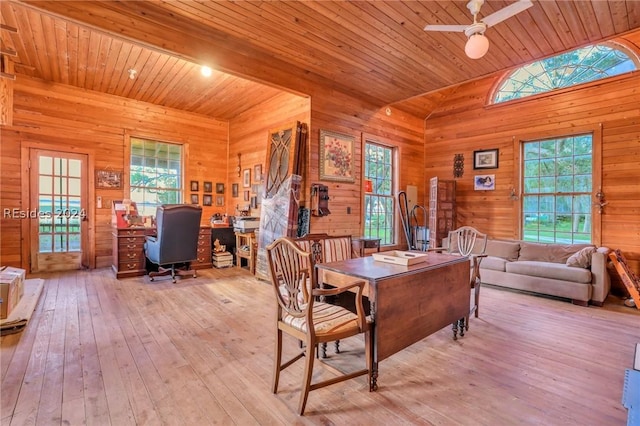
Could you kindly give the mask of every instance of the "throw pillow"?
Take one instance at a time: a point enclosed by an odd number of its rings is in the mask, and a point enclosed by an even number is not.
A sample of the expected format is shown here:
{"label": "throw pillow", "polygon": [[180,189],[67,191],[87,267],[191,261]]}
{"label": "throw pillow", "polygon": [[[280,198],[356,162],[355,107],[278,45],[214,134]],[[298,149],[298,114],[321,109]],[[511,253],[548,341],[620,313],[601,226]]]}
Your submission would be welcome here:
{"label": "throw pillow", "polygon": [[591,262],[592,254],[596,252],[596,247],[586,247],[571,255],[567,260],[566,265],[574,267],[588,268],[591,266]]}

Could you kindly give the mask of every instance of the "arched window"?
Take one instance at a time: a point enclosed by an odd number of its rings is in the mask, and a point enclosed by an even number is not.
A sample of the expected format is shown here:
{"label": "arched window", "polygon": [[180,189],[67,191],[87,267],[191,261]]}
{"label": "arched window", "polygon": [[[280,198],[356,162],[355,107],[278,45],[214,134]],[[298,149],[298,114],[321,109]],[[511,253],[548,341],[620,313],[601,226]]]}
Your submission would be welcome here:
{"label": "arched window", "polygon": [[515,70],[507,76],[499,87],[494,96],[493,103],[499,103],[534,95],[593,81],[637,70],[640,66],[638,56],[620,44],[608,42],[600,44],[588,46],[531,63]]}

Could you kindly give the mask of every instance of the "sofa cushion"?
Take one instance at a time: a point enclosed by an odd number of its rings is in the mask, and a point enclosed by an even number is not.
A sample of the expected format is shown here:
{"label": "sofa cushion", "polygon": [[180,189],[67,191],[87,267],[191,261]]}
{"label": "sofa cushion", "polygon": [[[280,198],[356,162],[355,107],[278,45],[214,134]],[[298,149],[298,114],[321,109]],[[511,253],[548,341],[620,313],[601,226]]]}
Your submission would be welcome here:
{"label": "sofa cushion", "polygon": [[490,256],[498,257],[513,261],[517,260],[518,258],[520,248],[520,244],[519,242],[495,240],[490,240],[487,242],[486,253],[489,257]]}
{"label": "sofa cushion", "polygon": [[498,271],[502,271],[502,272],[506,271],[505,266],[508,261],[501,257],[492,256],[488,256],[483,258],[480,265],[480,269],[488,269]]}
{"label": "sofa cushion", "polygon": [[565,264],[569,257],[578,251],[586,247],[594,247],[590,244],[572,244],[574,245],[552,244],[526,242],[522,241],[520,244],[519,261],[536,261],[558,263]]}
{"label": "sofa cushion", "polygon": [[585,268],[589,268],[591,265],[591,260],[592,256],[596,251],[596,247],[585,247],[577,252],[570,256],[566,262],[567,266]]}
{"label": "sofa cushion", "polygon": [[581,283],[590,284],[592,279],[590,270],[586,269],[570,267],[565,264],[535,261],[519,261],[515,262],[507,262],[505,266],[506,272],[523,275],[533,276]]}

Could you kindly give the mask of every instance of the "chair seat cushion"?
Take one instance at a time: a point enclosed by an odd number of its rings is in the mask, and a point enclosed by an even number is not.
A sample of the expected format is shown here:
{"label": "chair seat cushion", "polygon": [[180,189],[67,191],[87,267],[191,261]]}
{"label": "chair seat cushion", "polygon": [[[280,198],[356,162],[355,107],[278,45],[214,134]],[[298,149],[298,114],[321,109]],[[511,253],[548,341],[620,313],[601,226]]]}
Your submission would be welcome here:
{"label": "chair seat cushion", "polygon": [[[313,316],[315,332],[317,336],[321,336],[325,334],[339,333],[351,331],[357,334],[360,330],[358,324],[357,315],[342,307],[320,302],[316,302],[313,306]],[[301,331],[306,333],[308,331],[306,319],[303,317],[297,317],[284,313],[282,320],[284,323]]]}

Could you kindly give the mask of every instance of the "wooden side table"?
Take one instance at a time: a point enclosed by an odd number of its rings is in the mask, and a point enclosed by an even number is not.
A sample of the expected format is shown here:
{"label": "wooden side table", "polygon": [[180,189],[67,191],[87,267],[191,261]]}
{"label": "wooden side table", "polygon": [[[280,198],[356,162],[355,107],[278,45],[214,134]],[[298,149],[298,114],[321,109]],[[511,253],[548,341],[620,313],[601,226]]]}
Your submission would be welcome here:
{"label": "wooden side table", "polygon": [[380,246],[381,238],[369,237],[353,237],[351,241],[357,243],[358,249],[358,253],[360,257],[365,257],[365,250],[368,249],[375,248],[380,253]]}
{"label": "wooden side table", "polygon": [[[246,259],[249,270],[252,274],[255,274],[255,254],[253,240],[254,242],[254,232],[247,233],[239,232],[235,232],[236,240],[236,265],[238,268],[242,268],[242,259]],[[248,247],[248,250],[241,250],[244,246]]]}

